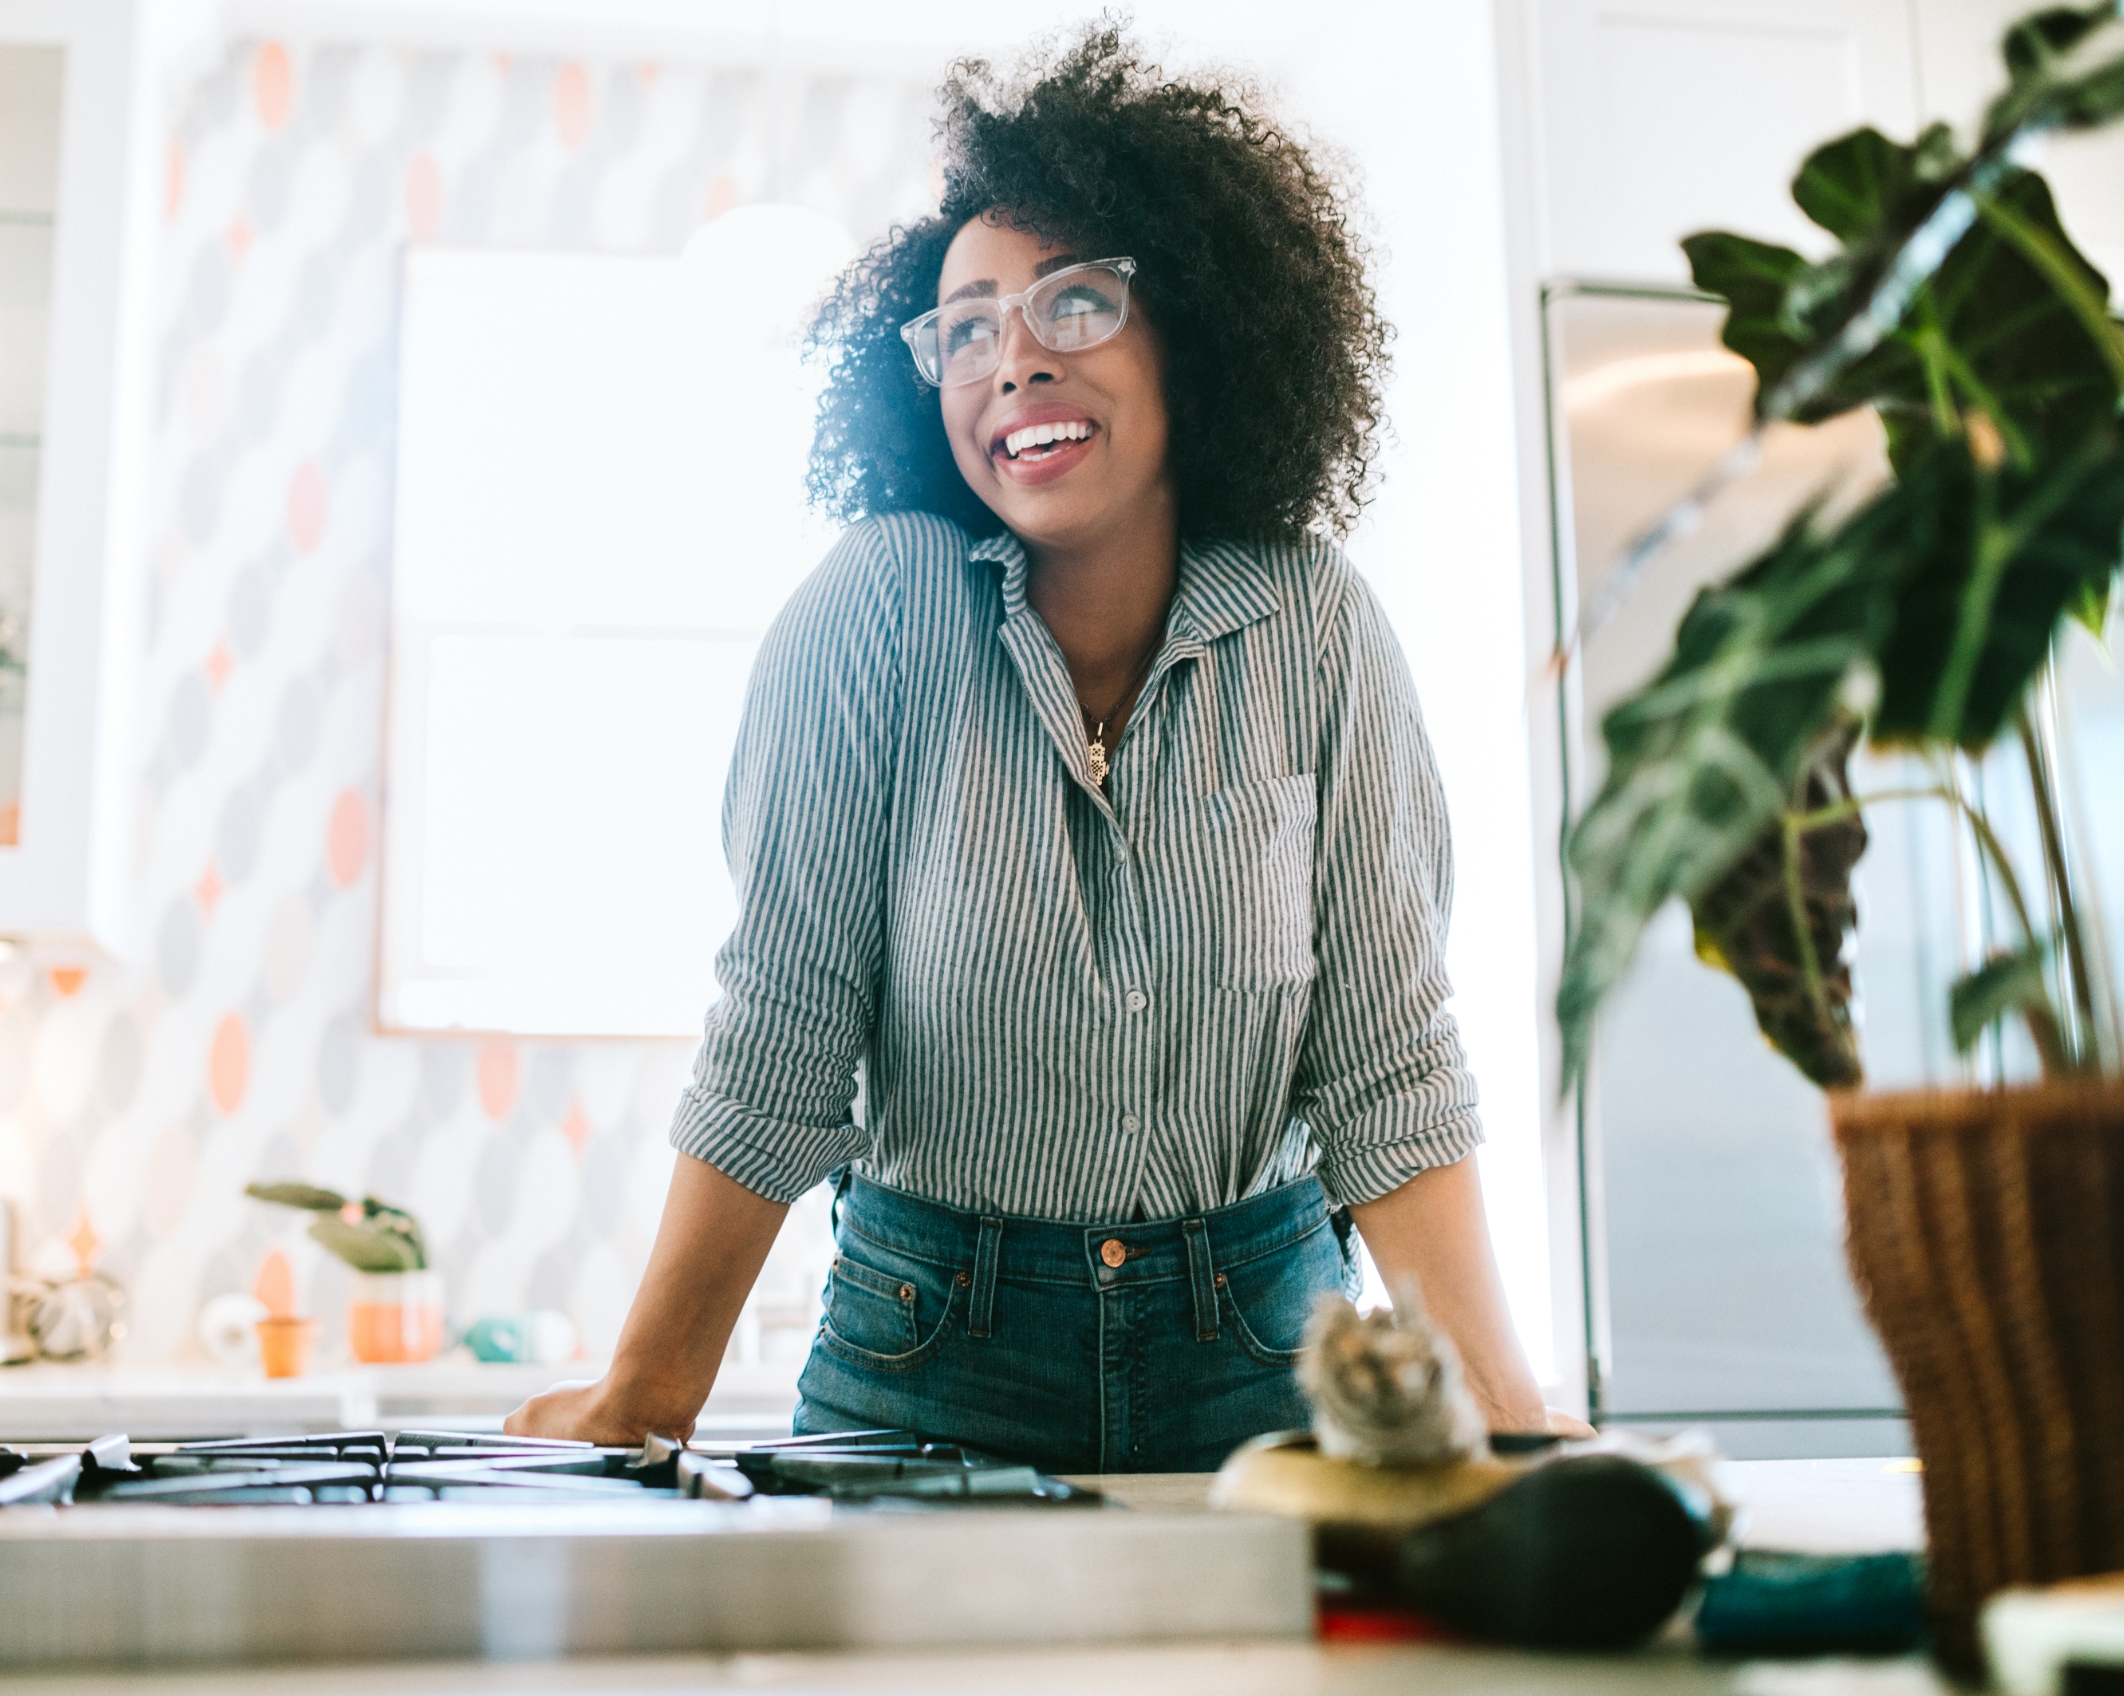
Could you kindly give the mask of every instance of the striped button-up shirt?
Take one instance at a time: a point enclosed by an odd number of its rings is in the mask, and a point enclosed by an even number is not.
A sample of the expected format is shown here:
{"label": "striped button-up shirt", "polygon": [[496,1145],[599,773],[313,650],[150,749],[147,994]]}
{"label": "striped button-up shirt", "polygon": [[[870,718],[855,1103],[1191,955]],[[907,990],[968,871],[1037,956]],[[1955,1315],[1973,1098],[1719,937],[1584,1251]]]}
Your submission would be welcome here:
{"label": "striped button-up shirt", "polygon": [[1092,781],[1079,705],[1060,648],[1027,599],[1027,555],[1010,535],[978,542],[948,521],[905,513],[856,525],[774,621],[751,676],[724,802],[725,849],[742,904],[671,1141],[766,1198],[791,1201],[840,1164],[956,1209],[1091,1222],[1180,1215],[1228,1204],[1316,1170],[1332,1201],[1365,1202],[1480,1142],[1473,1083],[1444,1001],[1450,850],[1442,795],[1404,660],[1374,596],[1331,544],[1183,545],[1167,630],[1102,789]]}

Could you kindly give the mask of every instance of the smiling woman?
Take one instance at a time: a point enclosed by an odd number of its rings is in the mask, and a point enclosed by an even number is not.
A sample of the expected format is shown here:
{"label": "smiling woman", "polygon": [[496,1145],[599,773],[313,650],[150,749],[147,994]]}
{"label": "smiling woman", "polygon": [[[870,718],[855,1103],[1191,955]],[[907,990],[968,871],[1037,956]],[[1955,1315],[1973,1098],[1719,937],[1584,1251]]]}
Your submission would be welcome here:
{"label": "smiling woman", "polygon": [[1184,529],[1236,539],[1349,523],[1362,505],[1375,448],[1389,329],[1377,313],[1348,190],[1269,113],[1249,86],[1227,77],[1214,86],[1167,79],[1112,31],[1099,31],[1053,60],[1031,59],[1013,79],[976,60],[962,63],[943,90],[945,195],[937,216],[895,229],[842,278],[813,335],[835,357],[812,460],[811,489],[819,504],[849,520],[887,511],[926,511],[950,518],[979,534],[997,530],[929,423],[936,403],[902,348],[901,326],[940,304],[935,290],[945,252],[968,222],[988,212],[1076,256],[1129,255],[1164,355],[1166,399],[1173,423],[1172,471]]}
{"label": "smiling woman", "polygon": [[1245,91],[1169,79],[1109,30],[1008,82],[967,64],[946,87],[945,187],[939,215],[895,232],[845,273],[815,332],[834,351],[810,466],[813,497],[852,527],[774,623],[753,671],[725,803],[726,840],[742,907],[672,1139],[681,1152],[656,1248],[606,1381],[533,1399],[511,1429],[621,1441],[692,1424],[784,1206],[837,1173],[837,1253],[797,1412],[798,1431],[904,1426],[1066,1472],[1211,1469],[1244,1439],[1306,1418],[1290,1369],[1314,1302],[1355,1282],[1357,1230],[1388,1277],[1451,1331],[1492,1426],[1527,1430],[1549,1420],[1509,1323],[1470,1154],[1482,1137],[1442,966],[1452,867],[1439,784],[1407,671],[1377,602],[1334,545],[1366,491],[1385,341],[1341,191]]}

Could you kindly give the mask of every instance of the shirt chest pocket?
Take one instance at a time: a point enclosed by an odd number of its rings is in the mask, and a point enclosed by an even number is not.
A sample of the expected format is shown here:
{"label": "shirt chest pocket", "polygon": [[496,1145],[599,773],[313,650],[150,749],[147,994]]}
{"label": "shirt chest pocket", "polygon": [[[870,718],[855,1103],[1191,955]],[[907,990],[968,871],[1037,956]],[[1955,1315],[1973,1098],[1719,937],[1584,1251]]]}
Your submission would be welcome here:
{"label": "shirt chest pocket", "polygon": [[1205,801],[1201,887],[1216,986],[1244,990],[1272,989],[1305,983],[1313,977],[1313,876],[1317,803],[1315,777],[1308,772],[1227,790]]}

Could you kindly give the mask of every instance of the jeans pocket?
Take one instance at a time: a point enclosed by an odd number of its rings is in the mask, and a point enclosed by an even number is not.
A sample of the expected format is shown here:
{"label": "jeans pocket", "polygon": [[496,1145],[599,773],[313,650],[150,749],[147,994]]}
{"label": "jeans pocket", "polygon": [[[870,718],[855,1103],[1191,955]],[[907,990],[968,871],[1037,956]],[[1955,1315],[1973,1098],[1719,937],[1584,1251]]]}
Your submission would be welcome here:
{"label": "jeans pocket", "polygon": [[865,1241],[855,1249],[864,1257],[859,1261],[845,1240],[829,1274],[821,1341],[850,1361],[871,1367],[906,1368],[927,1359],[942,1341],[951,1322],[960,1287],[953,1270],[903,1256]]}
{"label": "jeans pocket", "polygon": [[1320,1295],[1343,1288],[1343,1253],[1328,1222],[1323,1218],[1319,1225],[1287,1248],[1223,1271],[1219,1303],[1242,1347],[1259,1362],[1274,1366],[1292,1366],[1301,1351],[1305,1329]]}

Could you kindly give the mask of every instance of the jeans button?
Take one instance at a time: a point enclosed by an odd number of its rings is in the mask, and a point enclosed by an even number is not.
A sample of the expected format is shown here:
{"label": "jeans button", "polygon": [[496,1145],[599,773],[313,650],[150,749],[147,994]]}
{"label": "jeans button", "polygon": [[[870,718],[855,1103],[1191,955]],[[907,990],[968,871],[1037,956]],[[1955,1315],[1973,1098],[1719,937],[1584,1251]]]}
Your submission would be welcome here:
{"label": "jeans button", "polygon": [[1100,1258],[1108,1268],[1119,1268],[1127,1258],[1127,1247],[1119,1240],[1110,1238],[1103,1243],[1100,1250]]}

